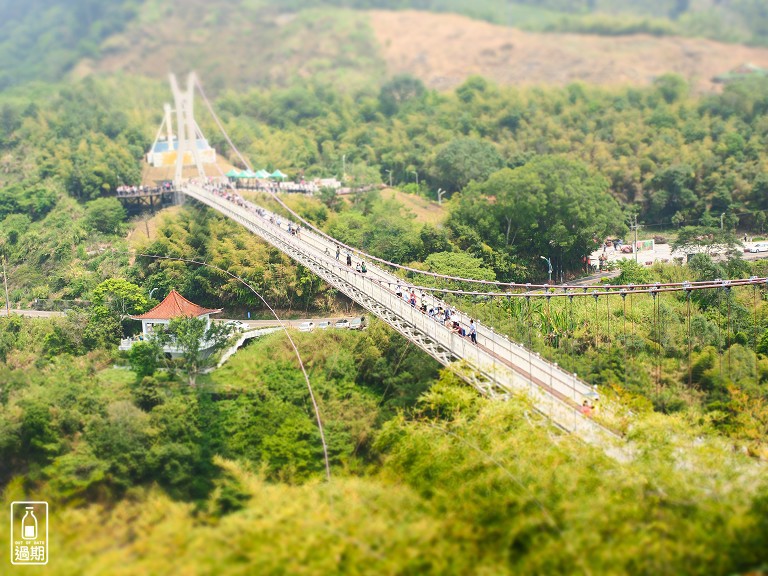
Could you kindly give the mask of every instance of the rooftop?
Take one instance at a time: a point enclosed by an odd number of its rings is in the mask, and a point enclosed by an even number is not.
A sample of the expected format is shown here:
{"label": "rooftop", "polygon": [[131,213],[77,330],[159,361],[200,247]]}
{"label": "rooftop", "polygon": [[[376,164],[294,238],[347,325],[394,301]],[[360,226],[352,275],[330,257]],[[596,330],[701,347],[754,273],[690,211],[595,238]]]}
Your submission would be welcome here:
{"label": "rooftop", "polygon": [[221,312],[221,309],[210,309],[202,307],[186,299],[173,288],[163,301],[152,309],[143,314],[130,317],[136,320],[168,320],[179,317],[198,317],[209,314]]}

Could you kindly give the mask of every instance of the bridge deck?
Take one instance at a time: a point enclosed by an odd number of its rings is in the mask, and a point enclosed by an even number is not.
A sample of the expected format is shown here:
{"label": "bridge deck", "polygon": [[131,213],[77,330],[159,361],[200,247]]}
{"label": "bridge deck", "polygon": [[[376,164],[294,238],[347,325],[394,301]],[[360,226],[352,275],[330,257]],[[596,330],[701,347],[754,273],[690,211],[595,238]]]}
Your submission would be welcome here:
{"label": "bridge deck", "polygon": [[[380,318],[444,365],[454,367],[458,374],[487,397],[507,399],[512,393],[525,393],[539,411],[563,429],[578,435],[588,442],[607,446],[616,438],[615,434],[580,412],[579,406],[584,398],[591,397],[592,388],[576,377],[482,324],[477,326],[477,345],[423,313],[395,294],[396,286],[403,281],[380,267],[369,264],[367,274],[359,273],[335,257],[336,246],[325,238],[303,229],[300,236],[291,235],[286,228],[289,221],[282,219],[281,226],[270,222],[269,212],[249,202],[233,202],[199,185],[189,183],[181,189],[188,196],[212,208],[239,223],[285,253]],[[458,310],[461,324],[468,325],[469,318]]]}

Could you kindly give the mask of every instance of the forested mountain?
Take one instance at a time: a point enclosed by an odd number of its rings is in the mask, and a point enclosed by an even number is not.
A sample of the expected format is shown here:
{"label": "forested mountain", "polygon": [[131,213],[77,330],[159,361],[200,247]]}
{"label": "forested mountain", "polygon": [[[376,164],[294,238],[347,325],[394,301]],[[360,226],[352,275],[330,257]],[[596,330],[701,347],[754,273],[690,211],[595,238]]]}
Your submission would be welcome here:
{"label": "forested mountain", "polygon": [[[0,88],[34,80],[60,80],[70,73],[78,77],[96,71],[125,71],[164,77],[170,68],[178,70],[193,67],[215,87],[282,84],[297,78],[324,78],[337,84],[359,86],[400,71],[416,72],[398,60],[408,53],[402,37],[412,32],[370,10],[408,11],[409,19],[419,21],[414,30],[433,29],[430,13],[459,14],[501,25],[497,30],[482,29],[482,35],[505,36],[503,25],[538,32],[576,32],[615,38],[636,33],[701,37],[761,46],[768,44],[768,17],[764,3],[756,0],[635,2],[613,0],[581,2],[539,2],[483,0],[395,1],[315,0],[286,2],[269,0],[189,0],[181,4],[156,0],[67,1],[37,0],[30,5],[4,0],[0,5],[0,65]],[[549,48],[549,44],[570,44],[546,36],[505,38],[496,45],[486,46],[462,65],[483,62],[483,69],[472,68],[469,73],[492,74],[499,82],[519,82],[526,77],[522,72],[507,80],[497,61],[501,58],[508,65],[521,58],[518,52],[509,60],[509,44],[520,49],[529,44],[550,71],[535,82],[558,83],[558,66],[577,67],[579,53],[593,61],[592,70],[609,66],[602,60],[603,46],[592,49],[589,41],[569,59]],[[731,60],[721,58],[724,49],[698,43],[687,46],[669,65],[689,79],[723,73],[747,61],[765,65],[768,59],[763,52],[735,51]],[[462,28],[473,26],[471,19],[453,24],[453,31],[426,50],[452,48],[461,53]],[[643,65],[630,57],[635,45],[626,50],[612,50],[618,65],[605,71],[602,83],[621,76],[621,68]],[[679,41],[666,44],[667,57],[679,49]],[[651,76],[672,70],[651,67]],[[461,82],[466,75],[442,87],[452,87]],[[705,68],[710,60],[722,69]],[[657,55],[646,55],[645,60],[657,60]],[[399,34],[388,35],[394,25]],[[586,80],[587,68],[579,71]]]}
{"label": "forested mountain", "polygon": [[[603,183],[598,185],[628,212],[638,212],[649,230],[710,222],[723,215],[727,222],[761,232],[766,225],[764,114],[768,106],[768,80],[730,85],[723,94],[693,99],[681,78],[666,75],[650,89],[599,90],[575,84],[565,89],[518,90],[496,86],[480,78],[471,79],[449,95],[426,90],[416,79],[404,77],[350,95],[319,84],[301,84],[289,88],[226,94],[215,103],[230,134],[255,165],[278,167],[292,175],[323,178],[341,173],[342,159],[352,181],[360,185],[388,181],[434,198],[435,189],[465,193],[453,209],[448,240],[484,259],[500,280],[526,279],[538,251],[512,241],[505,197],[484,181],[496,171],[536,165],[549,155],[559,155],[562,167],[574,161]],[[15,289],[28,295],[82,297],[88,290],[87,284],[67,282],[39,268],[56,265],[57,259],[42,255],[36,264],[28,262],[30,255],[46,249],[65,258],[62,247],[50,247],[29,235],[39,225],[43,234],[55,202],[77,214],[86,203],[112,193],[119,183],[139,183],[141,160],[160,117],[164,88],[160,83],[117,77],[108,81],[91,79],[42,96],[32,105],[9,93],[0,106],[4,195],[0,215],[8,220],[1,232],[11,263],[31,266]],[[472,197],[496,198],[482,225],[482,242],[462,224],[474,209],[468,202]],[[385,255],[401,262],[424,258],[424,244],[417,234],[412,243],[407,235],[397,251]],[[215,147],[226,155],[229,147],[209,116],[201,112],[199,121]],[[576,251],[564,260],[564,269],[579,269],[582,254]],[[616,234],[621,232],[622,216],[611,218]],[[72,238],[87,238],[86,230],[71,230]],[[516,222],[521,239],[530,223]],[[319,213],[313,217],[322,225],[328,217]],[[69,251],[77,251],[79,242],[73,240]]]}
{"label": "forested mountain", "polygon": [[52,81],[60,79],[83,58],[98,56],[103,42],[112,35],[121,31],[138,13],[139,1],[131,0],[123,1],[77,0],[73,2],[57,0],[33,0],[29,2],[18,2],[14,0],[1,0],[0,5],[0,89],[12,85],[35,80]]}

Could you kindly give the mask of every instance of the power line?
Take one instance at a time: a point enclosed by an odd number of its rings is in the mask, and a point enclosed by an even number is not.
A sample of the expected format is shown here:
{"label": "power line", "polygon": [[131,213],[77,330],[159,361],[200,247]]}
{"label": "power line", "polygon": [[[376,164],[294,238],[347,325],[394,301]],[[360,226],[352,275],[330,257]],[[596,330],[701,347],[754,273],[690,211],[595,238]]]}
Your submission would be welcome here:
{"label": "power line", "polygon": [[215,265],[193,259],[152,254],[130,251],[121,253],[150,258],[177,261],[199,265],[217,270],[239,281],[258,297],[269,310],[283,329],[294,351],[305,380],[313,407],[320,436],[323,450],[326,478],[329,483],[331,480],[331,474],[328,450],[318,404],[307,372],[297,346],[291,336],[285,324],[275,311],[259,292],[241,277],[227,270]]}

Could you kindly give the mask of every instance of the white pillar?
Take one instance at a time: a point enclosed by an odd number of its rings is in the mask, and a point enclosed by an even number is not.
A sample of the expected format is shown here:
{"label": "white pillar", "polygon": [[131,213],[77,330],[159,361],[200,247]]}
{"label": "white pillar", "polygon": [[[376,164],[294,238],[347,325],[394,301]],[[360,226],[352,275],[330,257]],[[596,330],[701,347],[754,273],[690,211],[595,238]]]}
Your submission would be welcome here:
{"label": "white pillar", "polygon": [[186,91],[182,91],[178,85],[175,75],[170,74],[170,81],[176,109],[177,129],[177,155],[174,182],[176,186],[181,186],[183,178],[183,171],[185,155],[189,152],[200,176],[205,177],[201,156],[197,147],[196,124],[194,118],[194,90],[196,79],[194,73],[190,73],[187,79]]}
{"label": "white pillar", "polygon": [[196,123],[194,117],[194,91],[196,80],[195,73],[189,73],[187,80],[187,90],[185,96],[186,103],[185,108],[185,126],[187,133],[186,140],[199,176],[204,178],[205,174],[197,144]]}
{"label": "white pillar", "polygon": [[177,155],[176,162],[174,180],[174,185],[178,187],[182,184],[182,179],[184,160],[184,152],[186,149],[186,131],[184,125],[185,121],[184,114],[184,95],[180,90],[174,74],[170,74],[170,81],[173,94],[176,114],[177,141],[176,150]]}
{"label": "white pillar", "polygon": [[173,131],[171,113],[171,108],[170,104],[165,103],[164,106],[164,116],[165,120],[164,122],[167,132],[166,136],[169,147],[169,152],[172,148],[173,142]]}

